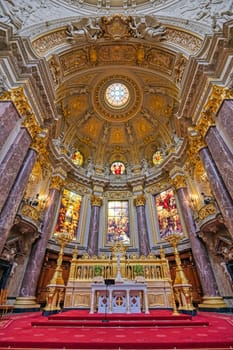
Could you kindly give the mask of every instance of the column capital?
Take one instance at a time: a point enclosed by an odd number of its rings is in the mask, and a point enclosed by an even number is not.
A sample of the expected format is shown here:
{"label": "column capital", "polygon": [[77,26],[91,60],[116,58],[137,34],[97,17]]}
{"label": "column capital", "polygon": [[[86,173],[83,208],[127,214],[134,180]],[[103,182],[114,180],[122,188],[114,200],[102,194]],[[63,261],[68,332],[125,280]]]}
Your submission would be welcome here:
{"label": "column capital", "polygon": [[61,190],[61,189],[64,185],[65,181],[65,179],[57,175],[53,176],[52,176],[50,185],[50,189],[54,189]]}
{"label": "column capital", "polygon": [[102,198],[99,197],[95,195],[92,195],[91,200],[91,206],[96,206],[101,207],[102,205]]}
{"label": "column capital", "polygon": [[186,179],[185,181],[185,176],[180,174],[176,174],[171,180],[172,184],[175,188],[177,190],[181,188],[186,188],[187,186]]}
{"label": "column capital", "polygon": [[134,203],[136,207],[141,206],[145,206],[146,200],[145,196],[142,194],[140,195],[134,199]]}
{"label": "column capital", "polygon": [[9,91],[4,92],[0,98],[0,100],[5,100],[9,101],[9,100],[13,102],[19,114],[23,120],[22,126],[26,128],[32,138],[33,139],[41,130],[41,129],[29,103],[24,91],[23,87],[16,87],[18,88],[14,88]]}
{"label": "column capital", "polygon": [[197,122],[197,129],[203,137],[205,137],[207,133],[209,128],[216,125],[215,120],[218,111],[224,99],[232,99],[233,97],[233,93],[232,89],[227,88],[216,85],[213,85],[210,96],[209,97],[206,104],[205,105],[203,111],[201,112],[199,120]]}
{"label": "column capital", "polygon": [[34,139],[30,147],[30,148],[35,150],[38,154],[41,154],[46,155],[48,153],[46,148],[47,144],[48,136],[48,131],[49,130],[45,129],[38,134],[37,135]]}

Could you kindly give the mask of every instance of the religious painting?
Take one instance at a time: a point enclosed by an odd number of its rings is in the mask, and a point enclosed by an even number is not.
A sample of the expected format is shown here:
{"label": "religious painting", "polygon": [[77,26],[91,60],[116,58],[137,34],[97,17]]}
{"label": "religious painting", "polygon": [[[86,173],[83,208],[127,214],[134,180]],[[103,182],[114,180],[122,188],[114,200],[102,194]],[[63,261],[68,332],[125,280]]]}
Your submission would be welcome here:
{"label": "religious painting", "polygon": [[74,164],[78,166],[82,166],[83,162],[83,156],[80,151],[75,151],[72,155],[71,159]]}
{"label": "religious painting", "polygon": [[129,208],[128,201],[109,201],[108,203],[108,207],[107,230],[107,243],[113,243],[117,241],[121,241],[124,244],[129,244],[130,242],[129,218]]}
{"label": "religious painting", "polygon": [[74,239],[76,236],[80,215],[81,204],[82,202],[82,197],[76,193],[71,191],[67,189],[64,189],[62,196],[60,209],[59,212],[58,218],[55,231],[58,232],[68,232]]}
{"label": "religious painting", "polygon": [[113,163],[112,162],[111,169],[112,174],[117,175],[121,175],[125,173],[125,165],[121,162],[117,162],[117,161]]}
{"label": "religious painting", "polygon": [[176,203],[176,199],[174,195],[174,191],[172,189],[168,189],[168,190],[161,192],[159,195],[155,196],[155,204],[158,218],[159,230],[161,239],[162,238],[164,238],[169,235],[174,234],[182,234],[183,232],[179,215]]}

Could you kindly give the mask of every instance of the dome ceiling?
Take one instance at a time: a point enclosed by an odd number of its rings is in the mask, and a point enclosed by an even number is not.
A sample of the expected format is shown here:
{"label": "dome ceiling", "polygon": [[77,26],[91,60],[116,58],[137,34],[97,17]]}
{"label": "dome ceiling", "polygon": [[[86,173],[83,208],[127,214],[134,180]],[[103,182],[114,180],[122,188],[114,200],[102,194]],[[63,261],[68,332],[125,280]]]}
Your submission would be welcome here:
{"label": "dome ceiling", "polygon": [[[49,68],[54,81],[56,96],[56,106],[61,118],[53,135],[56,146],[60,141],[69,156],[78,150],[83,156],[84,162],[82,166],[86,168],[90,160],[99,169],[111,168],[111,164],[116,161],[122,161],[126,168],[140,166],[143,160],[150,168],[154,167],[153,156],[158,151],[164,160],[171,155],[178,157],[181,135],[176,114],[179,104],[179,90],[183,72],[187,61],[184,55],[164,45],[166,29],[157,22],[150,37],[142,39],[134,35],[131,26],[132,17],[115,15],[106,21],[102,19],[100,27],[100,34],[93,30],[91,38],[84,33],[80,33],[80,27],[73,23],[63,30],[66,36],[65,44],[48,58]],[[120,92],[126,100],[121,104],[119,100]],[[110,95],[118,101],[109,100]],[[119,91],[114,90],[114,86],[118,86]],[[153,33],[157,34],[152,41]]]}

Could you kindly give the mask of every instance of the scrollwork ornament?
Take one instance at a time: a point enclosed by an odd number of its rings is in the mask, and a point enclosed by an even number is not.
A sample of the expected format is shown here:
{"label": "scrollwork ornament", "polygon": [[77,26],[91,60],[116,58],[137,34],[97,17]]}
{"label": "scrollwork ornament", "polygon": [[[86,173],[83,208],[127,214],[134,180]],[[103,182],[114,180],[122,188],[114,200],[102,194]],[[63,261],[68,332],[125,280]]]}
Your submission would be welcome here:
{"label": "scrollwork ornament", "polygon": [[145,196],[143,194],[139,196],[134,199],[134,203],[136,207],[141,206],[145,206],[146,200]]}
{"label": "scrollwork ornament", "polygon": [[171,179],[172,183],[172,184],[175,188],[177,190],[182,188],[186,188],[187,186],[186,181],[184,175],[179,175],[181,174],[177,175]]}
{"label": "scrollwork ornament", "polygon": [[59,176],[53,176],[51,180],[50,187],[50,189],[54,189],[61,190],[61,189],[64,185],[65,183],[65,179],[64,179]]}
{"label": "scrollwork ornament", "polygon": [[94,194],[91,198],[91,204],[92,206],[96,206],[101,207],[102,205],[102,199],[99,197],[95,195]]}

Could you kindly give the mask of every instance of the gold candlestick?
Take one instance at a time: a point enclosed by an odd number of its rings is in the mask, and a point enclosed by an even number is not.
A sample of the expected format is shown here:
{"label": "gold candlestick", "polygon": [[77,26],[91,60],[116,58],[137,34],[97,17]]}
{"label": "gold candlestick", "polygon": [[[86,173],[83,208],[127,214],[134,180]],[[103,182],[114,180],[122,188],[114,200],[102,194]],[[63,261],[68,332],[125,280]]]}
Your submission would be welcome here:
{"label": "gold candlestick", "polygon": [[65,245],[69,243],[72,239],[70,233],[66,232],[58,232],[54,234],[56,240],[61,246],[59,254],[57,261],[57,265],[53,276],[50,282],[50,284],[57,285],[64,285],[64,281],[62,275],[62,264],[64,252],[64,249]]}
{"label": "gold candlestick", "polygon": [[65,245],[71,241],[72,237],[69,232],[58,232],[54,234],[56,240],[61,246],[59,253],[59,255],[57,261],[57,265],[54,273],[49,285],[47,285],[48,290],[47,291],[47,295],[46,299],[47,299],[46,305],[43,312],[45,316],[51,313],[57,312],[61,309],[60,305],[63,300],[65,287],[63,278],[62,273],[62,264],[64,252]]}

